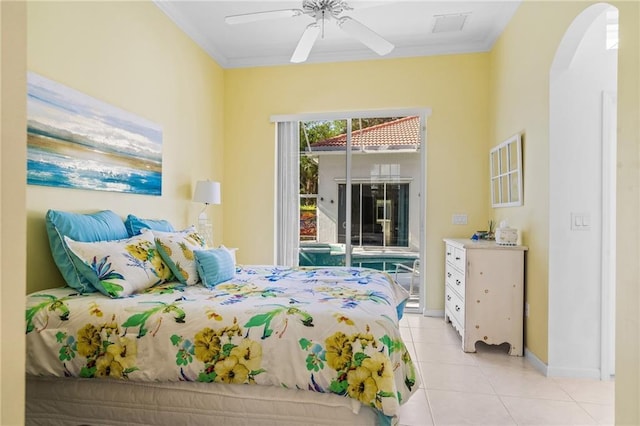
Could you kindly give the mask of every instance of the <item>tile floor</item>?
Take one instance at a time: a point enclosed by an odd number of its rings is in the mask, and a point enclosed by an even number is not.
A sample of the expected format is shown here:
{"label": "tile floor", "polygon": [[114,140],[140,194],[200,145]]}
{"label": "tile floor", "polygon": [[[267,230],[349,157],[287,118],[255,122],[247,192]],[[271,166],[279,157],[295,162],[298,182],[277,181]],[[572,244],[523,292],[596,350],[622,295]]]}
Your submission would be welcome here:
{"label": "tile floor", "polygon": [[416,361],[421,377],[421,386],[401,409],[400,424],[404,426],[481,425],[614,425],[614,382],[584,379],[554,378],[542,376],[524,357],[512,357],[507,354],[507,346],[491,346],[480,343],[476,345],[477,353],[463,353],[460,337],[443,318],[426,317],[416,314],[406,314],[401,321],[401,331],[412,357]]}

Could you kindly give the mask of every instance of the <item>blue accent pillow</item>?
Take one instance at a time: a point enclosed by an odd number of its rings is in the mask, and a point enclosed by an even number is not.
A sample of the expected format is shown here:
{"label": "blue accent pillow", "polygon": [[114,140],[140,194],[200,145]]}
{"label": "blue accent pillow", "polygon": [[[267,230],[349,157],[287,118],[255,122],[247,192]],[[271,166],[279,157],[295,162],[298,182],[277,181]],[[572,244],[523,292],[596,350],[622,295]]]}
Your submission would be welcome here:
{"label": "blue accent pillow", "polygon": [[166,232],[174,232],[175,230],[171,223],[166,220],[146,219],[139,218],[133,214],[129,214],[126,219],[124,223],[127,231],[130,237],[141,234],[143,229],[147,229]]}
{"label": "blue accent pillow", "polygon": [[225,248],[217,248],[219,249],[198,250],[194,251],[198,272],[204,286],[209,288],[213,288],[220,283],[232,279],[235,274],[235,266],[232,254]]}
{"label": "blue accent pillow", "polygon": [[64,240],[64,235],[79,242],[91,242],[124,239],[129,237],[121,217],[109,209],[90,214],[82,214],[50,210],[46,212],[45,222],[52,256],[65,281],[69,286],[82,293],[96,291],[90,281],[79,273],[72,260],[71,254]]}

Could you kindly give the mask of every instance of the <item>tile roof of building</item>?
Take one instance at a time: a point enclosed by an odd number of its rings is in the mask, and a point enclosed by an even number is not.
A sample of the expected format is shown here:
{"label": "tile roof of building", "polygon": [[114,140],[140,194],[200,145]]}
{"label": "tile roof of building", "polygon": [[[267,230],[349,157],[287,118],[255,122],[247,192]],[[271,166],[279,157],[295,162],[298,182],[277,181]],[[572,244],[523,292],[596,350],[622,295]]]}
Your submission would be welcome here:
{"label": "tile roof of building", "polygon": [[[420,146],[420,121],[418,116],[409,116],[362,129],[353,131],[352,134],[352,150],[406,150],[408,149],[415,150]],[[328,139],[311,144],[311,151],[324,151],[343,150],[346,146],[346,133]]]}

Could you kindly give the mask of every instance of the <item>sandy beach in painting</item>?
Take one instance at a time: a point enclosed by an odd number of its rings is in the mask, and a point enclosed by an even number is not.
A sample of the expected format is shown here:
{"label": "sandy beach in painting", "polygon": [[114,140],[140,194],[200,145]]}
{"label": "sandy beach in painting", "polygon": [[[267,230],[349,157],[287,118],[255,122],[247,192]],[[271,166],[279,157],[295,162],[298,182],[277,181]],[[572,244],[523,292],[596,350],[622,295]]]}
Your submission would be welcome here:
{"label": "sandy beach in painting", "polygon": [[106,165],[108,164],[131,168],[157,172],[160,173],[162,170],[161,164],[144,159],[136,158],[116,153],[112,153],[101,151],[95,147],[91,148],[75,143],[49,137],[33,134],[28,134],[27,141],[28,149],[36,149],[78,159],[93,160],[98,161]]}

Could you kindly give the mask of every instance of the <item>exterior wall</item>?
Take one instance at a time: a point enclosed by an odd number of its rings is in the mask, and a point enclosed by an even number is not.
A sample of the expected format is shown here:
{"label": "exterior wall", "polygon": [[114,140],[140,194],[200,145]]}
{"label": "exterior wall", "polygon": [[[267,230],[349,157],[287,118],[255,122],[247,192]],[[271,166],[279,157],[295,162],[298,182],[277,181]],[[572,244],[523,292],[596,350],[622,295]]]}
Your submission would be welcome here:
{"label": "exterior wall", "polygon": [[[387,181],[397,178],[404,182],[408,181],[410,194],[409,229],[409,248],[416,251],[419,247],[419,190],[420,162],[419,153],[395,154],[389,153],[377,154],[356,154],[352,155],[352,180],[376,178],[372,174],[372,167],[376,164],[390,164],[399,165],[400,176],[390,177]],[[336,243],[338,238],[338,179],[345,180],[346,154],[344,155],[321,155],[319,161],[318,215],[319,223],[318,231],[320,242]],[[379,180],[386,180],[382,176]],[[321,196],[325,200],[320,200]]]}

